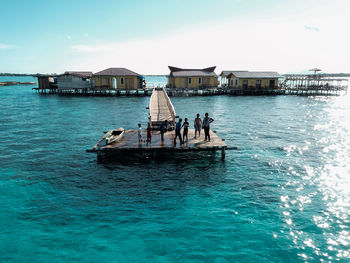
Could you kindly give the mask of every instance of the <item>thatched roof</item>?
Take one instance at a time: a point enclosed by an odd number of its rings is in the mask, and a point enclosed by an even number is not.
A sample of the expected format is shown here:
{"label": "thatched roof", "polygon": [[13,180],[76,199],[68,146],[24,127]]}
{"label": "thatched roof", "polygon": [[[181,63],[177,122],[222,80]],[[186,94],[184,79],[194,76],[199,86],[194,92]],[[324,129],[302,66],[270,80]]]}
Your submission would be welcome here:
{"label": "thatched roof", "polygon": [[103,70],[99,72],[92,74],[95,76],[140,76],[139,74],[128,69],[124,68],[109,68],[104,70]]}
{"label": "thatched roof", "polygon": [[215,71],[216,66],[202,69],[185,69],[169,66],[168,66],[171,72],[170,71],[170,76],[175,77],[211,77],[209,76],[217,77],[217,76],[214,71]]}

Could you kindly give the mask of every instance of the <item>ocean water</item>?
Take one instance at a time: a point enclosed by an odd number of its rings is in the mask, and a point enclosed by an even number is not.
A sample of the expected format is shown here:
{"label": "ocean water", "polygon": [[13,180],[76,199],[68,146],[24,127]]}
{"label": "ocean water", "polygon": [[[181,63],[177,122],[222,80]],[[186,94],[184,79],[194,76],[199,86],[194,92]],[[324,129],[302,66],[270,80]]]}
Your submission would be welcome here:
{"label": "ocean water", "polygon": [[[237,146],[238,150],[227,152],[225,162],[221,161],[220,154],[176,155],[160,160],[135,160],[127,163],[111,162],[97,163],[95,155],[84,151],[91,148],[104,131],[116,127],[135,128],[138,122],[146,124],[149,97],[76,97],[35,94],[30,86],[0,87],[0,262],[242,262],[350,262],[350,248],[350,96],[334,97],[263,96],[257,97],[232,97],[228,96],[172,98],[177,114],[192,120],[196,114],[208,112],[215,120],[211,127],[231,146]],[[29,77],[21,78],[15,79],[31,81]]]}

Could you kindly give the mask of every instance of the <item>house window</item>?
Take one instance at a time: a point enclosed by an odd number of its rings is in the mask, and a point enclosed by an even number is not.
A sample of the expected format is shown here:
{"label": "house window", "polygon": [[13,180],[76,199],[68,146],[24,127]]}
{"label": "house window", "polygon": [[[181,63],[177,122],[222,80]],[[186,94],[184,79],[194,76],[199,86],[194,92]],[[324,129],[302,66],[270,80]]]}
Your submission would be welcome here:
{"label": "house window", "polygon": [[124,78],[122,76],[120,80],[121,85],[124,85]]}
{"label": "house window", "polygon": [[203,78],[199,77],[198,82],[200,84],[202,84],[202,79]]}
{"label": "house window", "polygon": [[259,89],[261,88],[261,85],[262,81],[260,80],[256,80],[256,88]]}
{"label": "house window", "polygon": [[192,84],[192,78],[190,78],[192,77],[188,78],[188,84]]}
{"label": "house window", "polygon": [[238,86],[238,80],[236,78],[235,82],[235,86]]}
{"label": "house window", "polygon": [[248,80],[243,80],[243,84],[242,82],[243,86],[242,84],[243,88],[243,89],[247,89],[248,87]]}

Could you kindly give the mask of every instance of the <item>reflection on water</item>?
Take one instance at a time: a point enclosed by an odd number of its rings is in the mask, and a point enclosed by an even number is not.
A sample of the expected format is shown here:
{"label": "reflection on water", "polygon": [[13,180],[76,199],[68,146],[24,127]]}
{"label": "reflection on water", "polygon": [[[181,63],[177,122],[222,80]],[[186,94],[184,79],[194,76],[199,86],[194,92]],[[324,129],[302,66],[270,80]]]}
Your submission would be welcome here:
{"label": "reflection on water", "polygon": [[[350,198],[350,182],[348,177],[350,173],[350,111],[349,96],[329,99],[317,98],[313,100],[311,106],[326,103],[327,107],[315,113],[309,105],[303,121],[307,124],[311,122],[313,126],[307,128],[313,129],[309,132],[303,131],[308,134],[307,144],[304,148],[293,145],[288,146],[284,148],[288,157],[293,156],[302,160],[294,159],[295,165],[288,167],[286,174],[290,176],[287,185],[295,190],[295,193],[281,196],[284,220],[288,228],[291,239],[303,252],[298,254],[306,260],[322,259],[327,261],[350,259],[349,247],[350,243],[349,222]],[[312,159],[303,159],[304,152],[308,155],[313,155]],[[305,215],[309,217],[309,222],[305,223]],[[298,167],[301,163],[304,167]]]}
{"label": "reflection on water", "polygon": [[49,257],[60,261],[77,261],[87,257],[92,261],[137,261],[141,258],[153,261],[301,262],[337,261],[345,262],[350,260],[349,249],[350,159],[350,97],[314,98],[287,96],[265,97],[231,97],[227,96],[172,98],[177,114],[192,120],[196,114],[208,112],[215,120],[211,127],[231,146],[237,146],[239,150],[227,152],[226,161],[222,162],[218,153],[164,155],[156,160],[146,159],[139,156],[97,163],[96,156],[85,152],[101,137],[102,131],[116,127],[135,128],[139,122],[146,125],[148,97],[128,97],[118,98],[39,96],[26,87],[0,87],[1,114],[0,119],[0,195],[0,241],[1,261],[46,261]]}

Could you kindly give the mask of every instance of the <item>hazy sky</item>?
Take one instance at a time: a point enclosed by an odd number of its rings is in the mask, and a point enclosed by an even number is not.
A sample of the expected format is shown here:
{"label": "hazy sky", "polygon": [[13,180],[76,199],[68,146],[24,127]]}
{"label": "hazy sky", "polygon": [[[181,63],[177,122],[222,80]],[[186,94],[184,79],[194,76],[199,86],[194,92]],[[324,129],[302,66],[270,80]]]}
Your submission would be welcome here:
{"label": "hazy sky", "polygon": [[213,1],[205,0],[152,0],[144,1],[130,0],[126,1],[110,0],[93,1],[89,0],[32,1],[0,0],[0,72],[49,73],[60,73],[67,70],[90,70],[94,72],[110,67],[126,67],[142,74],[168,74],[168,65],[191,68],[201,68],[217,65],[217,74],[222,70],[272,70],[282,73],[299,71],[317,67],[329,72],[350,72],[350,39],[349,35],[350,15],[350,0],[220,0]]}

